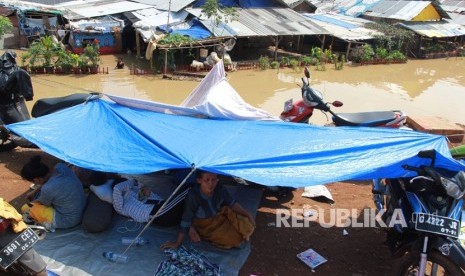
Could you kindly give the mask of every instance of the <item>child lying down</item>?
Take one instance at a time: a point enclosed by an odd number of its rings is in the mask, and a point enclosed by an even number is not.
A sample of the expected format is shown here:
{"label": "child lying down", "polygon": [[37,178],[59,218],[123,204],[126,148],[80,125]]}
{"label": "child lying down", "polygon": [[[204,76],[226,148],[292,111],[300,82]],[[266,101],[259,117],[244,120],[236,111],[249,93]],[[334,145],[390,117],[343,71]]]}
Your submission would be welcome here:
{"label": "child lying down", "polygon": [[[118,214],[129,217],[138,222],[148,222],[154,216],[164,203],[166,201],[158,195],[152,192],[148,187],[144,186],[135,179],[130,179],[114,185],[113,192],[113,206]],[[160,226],[170,226],[179,225],[182,217],[184,206],[184,199],[189,189],[187,188],[181,188],[168,204],[164,208],[153,222],[153,224]]]}

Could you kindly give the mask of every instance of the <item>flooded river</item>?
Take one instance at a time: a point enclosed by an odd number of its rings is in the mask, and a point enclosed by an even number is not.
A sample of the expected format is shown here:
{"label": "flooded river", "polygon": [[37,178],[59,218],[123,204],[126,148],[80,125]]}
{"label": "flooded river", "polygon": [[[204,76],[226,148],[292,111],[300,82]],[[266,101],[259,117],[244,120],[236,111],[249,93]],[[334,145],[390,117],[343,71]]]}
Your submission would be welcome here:
{"label": "flooded river", "polygon": [[[465,124],[465,58],[448,58],[450,59],[417,60],[402,64],[359,66],[346,65],[342,70],[336,71],[333,65],[326,65],[326,71],[317,71],[311,66],[311,84],[324,95],[326,101],[341,100],[345,105],[335,111],[340,112],[351,112],[381,110],[402,110],[411,116],[434,116],[444,118],[452,122]],[[46,97],[66,95],[75,92],[93,91],[143,99],[178,105],[200,82],[191,80],[163,80],[160,75],[131,75],[128,69],[119,70],[113,69],[116,63],[116,56],[102,56],[102,67],[109,68],[108,74],[86,75],[33,75],[33,85],[36,99]],[[291,69],[261,71],[255,70],[244,70],[228,73],[228,80],[244,100],[255,107],[261,108],[275,115],[279,115],[285,101],[291,98],[299,99],[302,70],[295,72]],[[323,114],[317,111],[311,120],[315,124],[323,125],[328,121]],[[125,56],[127,66],[135,63],[137,67],[147,67],[145,61],[133,59]],[[29,109],[34,102],[28,103]]]}

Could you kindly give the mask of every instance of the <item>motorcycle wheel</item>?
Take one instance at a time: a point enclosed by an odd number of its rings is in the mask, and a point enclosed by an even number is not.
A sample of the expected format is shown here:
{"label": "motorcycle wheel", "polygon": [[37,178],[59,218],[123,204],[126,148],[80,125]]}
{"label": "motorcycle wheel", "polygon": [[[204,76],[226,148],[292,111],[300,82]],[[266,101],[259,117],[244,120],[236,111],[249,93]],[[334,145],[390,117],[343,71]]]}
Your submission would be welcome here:
{"label": "motorcycle wheel", "polygon": [[0,141],[0,152],[3,152],[10,151],[17,147],[17,144],[15,142],[8,139],[9,140],[4,141]]}
{"label": "motorcycle wheel", "polygon": [[[465,275],[464,271],[458,266],[445,256],[438,252],[434,251],[428,254],[425,275],[455,275],[453,276]],[[393,266],[393,275],[406,276],[417,275],[418,267],[420,260],[420,251],[412,251],[407,253],[402,257],[396,260]],[[437,265],[437,273],[433,273],[433,267]]]}
{"label": "motorcycle wheel", "polygon": [[6,271],[2,272],[4,276],[48,276],[48,273],[46,269],[43,270],[39,272],[34,272],[26,268],[20,264],[16,263],[15,263]]}
{"label": "motorcycle wheel", "polygon": [[8,131],[5,127],[1,126],[0,127],[0,152],[10,151],[13,149],[17,147],[17,145],[11,138]]}
{"label": "motorcycle wheel", "polygon": [[0,275],[13,276],[47,276],[48,274],[46,267],[47,265],[40,255],[34,250],[36,249],[31,248],[10,266],[5,273]]}

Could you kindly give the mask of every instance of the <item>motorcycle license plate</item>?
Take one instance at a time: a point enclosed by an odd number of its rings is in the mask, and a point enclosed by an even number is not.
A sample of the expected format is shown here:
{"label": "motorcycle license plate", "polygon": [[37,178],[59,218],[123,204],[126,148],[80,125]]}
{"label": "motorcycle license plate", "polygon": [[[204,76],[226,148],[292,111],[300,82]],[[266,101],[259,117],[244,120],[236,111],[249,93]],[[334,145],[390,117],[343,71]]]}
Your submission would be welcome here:
{"label": "motorcycle license plate", "polygon": [[412,213],[412,220],[415,226],[415,230],[426,232],[447,236],[455,238],[458,238],[460,230],[460,221],[446,217],[429,214],[423,213]]}
{"label": "motorcycle license plate", "polygon": [[0,251],[0,266],[4,269],[6,269],[32,247],[39,239],[38,235],[30,228],[28,228],[20,234],[16,238],[3,248]]}

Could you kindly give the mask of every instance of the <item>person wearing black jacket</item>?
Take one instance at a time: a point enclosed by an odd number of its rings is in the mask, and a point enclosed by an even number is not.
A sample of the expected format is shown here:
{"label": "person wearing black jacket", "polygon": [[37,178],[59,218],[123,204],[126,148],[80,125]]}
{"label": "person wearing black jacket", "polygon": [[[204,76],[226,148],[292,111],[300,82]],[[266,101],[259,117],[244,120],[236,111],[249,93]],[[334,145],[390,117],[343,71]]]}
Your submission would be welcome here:
{"label": "person wearing black jacket", "polygon": [[18,67],[16,63],[16,53],[8,49],[4,54],[0,56],[0,119],[2,124],[8,124],[31,119],[24,101],[31,101],[33,98],[33,91],[31,77],[26,71]]}
{"label": "person wearing black jacket", "polygon": [[[33,100],[33,90],[31,78],[27,71],[24,70],[17,66],[16,61],[16,52],[7,49],[0,57],[0,125],[9,124],[31,119],[25,101],[29,101]],[[14,140],[18,145],[27,146],[31,146],[29,142],[19,137],[15,137]]]}

